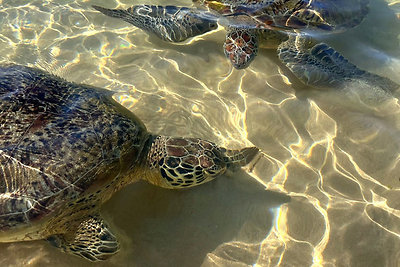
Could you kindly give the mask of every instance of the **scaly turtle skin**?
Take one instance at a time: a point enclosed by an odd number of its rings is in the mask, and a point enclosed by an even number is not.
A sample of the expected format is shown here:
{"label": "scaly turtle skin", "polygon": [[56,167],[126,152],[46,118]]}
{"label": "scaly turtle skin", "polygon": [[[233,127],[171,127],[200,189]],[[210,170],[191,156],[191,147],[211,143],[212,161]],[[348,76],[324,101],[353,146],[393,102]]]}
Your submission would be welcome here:
{"label": "scaly turtle skin", "polygon": [[239,151],[225,150],[210,142],[195,138],[179,138],[149,134],[144,125],[136,116],[113,100],[111,91],[71,83],[37,69],[16,65],[0,66],[0,242],[6,242],[45,239],[65,251],[93,261],[103,260],[116,253],[119,248],[118,241],[102,218],[99,212],[100,206],[122,187],[143,178],[155,185],[172,189],[187,188],[207,182],[221,174],[228,168],[245,165],[257,154],[258,148],[245,148]]}
{"label": "scaly turtle skin", "polygon": [[[302,81],[306,84],[314,86],[336,86],[342,82],[354,79],[363,79],[369,82],[383,81],[383,86],[388,86],[391,91],[399,86],[395,83],[385,78],[360,70],[327,45],[311,40],[312,32],[339,32],[356,26],[361,23],[368,11],[369,0],[208,0],[193,0],[201,6],[197,8],[166,6],[136,5],[126,10],[114,9],[108,9],[97,6],[92,6],[97,10],[108,16],[122,19],[169,42],[179,42],[215,29],[218,22],[227,29],[226,39],[223,46],[226,56],[237,69],[247,68],[257,54],[260,41],[268,40],[269,45],[274,42],[278,47],[278,55],[281,61]],[[333,67],[328,64],[335,63]]]}

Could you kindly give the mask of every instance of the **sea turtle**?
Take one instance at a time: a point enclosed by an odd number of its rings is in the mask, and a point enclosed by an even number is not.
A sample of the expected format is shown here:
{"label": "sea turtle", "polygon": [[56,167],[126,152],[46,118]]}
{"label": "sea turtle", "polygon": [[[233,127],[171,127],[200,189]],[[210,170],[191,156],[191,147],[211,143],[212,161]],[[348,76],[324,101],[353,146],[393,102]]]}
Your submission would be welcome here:
{"label": "sea turtle", "polygon": [[194,0],[199,6],[194,8],[170,6],[138,5],[125,10],[119,9],[109,9],[98,6],[92,6],[97,10],[108,16],[122,19],[169,42],[180,42],[192,37],[199,35],[217,28],[217,23],[222,24],[227,30],[226,39],[223,46],[225,53],[235,68],[242,69],[247,67],[257,54],[260,41],[270,47],[277,46],[278,56],[287,68],[306,84],[316,86],[330,86],[347,80],[358,79],[383,83],[383,87],[397,88],[396,84],[385,78],[361,70],[349,62],[332,48],[325,44],[315,41],[312,37],[315,33],[326,32],[339,32],[356,26],[361,23],[368,11],[369,0]]}
{"label": "sea turtle", "polygon": [[114,101],[110,91],[89,86],[71,83],[38,69],[17,65],[0,66],[0,242],[8,242],[45,239],[58,248],[92,261],[104,260],[118,251],[119,247],[117,239],[102,218],[99,212],[100,206],[122,187],[142,179],[146,180],[155,185],[171,189],[179,189],[191,187],[210,181],[227,170],[247,164],[258,152],[258,148],[250,147],[239,150],[227,150],[219,147],[211,142],[196,138],[181,138],[149,134],[142,122],[132,113]]}

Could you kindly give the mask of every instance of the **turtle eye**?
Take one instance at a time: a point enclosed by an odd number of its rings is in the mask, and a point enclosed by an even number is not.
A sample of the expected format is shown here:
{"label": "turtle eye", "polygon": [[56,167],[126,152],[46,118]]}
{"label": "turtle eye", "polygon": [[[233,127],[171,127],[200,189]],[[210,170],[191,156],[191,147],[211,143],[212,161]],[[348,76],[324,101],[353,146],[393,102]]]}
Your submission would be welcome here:
{"label": "turtle eye", "polygon": [[167,166],[167,167],[171,168],[175,168],[179,166],[181,161],[179,158],[175,157],[167,157],[165,161],[165,163]]}

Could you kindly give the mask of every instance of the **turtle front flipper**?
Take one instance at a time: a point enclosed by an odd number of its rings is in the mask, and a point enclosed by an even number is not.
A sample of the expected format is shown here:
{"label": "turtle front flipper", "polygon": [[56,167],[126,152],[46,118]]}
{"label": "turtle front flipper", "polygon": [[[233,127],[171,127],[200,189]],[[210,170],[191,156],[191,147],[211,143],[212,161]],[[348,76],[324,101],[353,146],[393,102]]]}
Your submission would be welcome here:
{"label": "turtle front flipper", "polygon": [[192,37],[202,34],[217,28],[217,17],[207,12],[185,7],[165,6],[139,5],[131,7],[125,10],[115,9],[109,9],[94,5],[93,8],[108,16],[121,19],[141,29],[154,34],[158,37],[166,41],[173,42],[180,42]]}
{"label": "turtle front flipper", "polygon": [[250,147],[239,150],[228,150],[219,147],[213,143],[201,139],[193,138],[178,138],[163,136],[158,136],[153,139],[147,158],[147,165],[149,168],[148,175],[144,178],[153,184],[166,188],[175,189],[191,187],[205,183],[224,173],[228,169],[234,169],[239,166],[243,166],[247,164],[257,155],[259,150],[255,147]]}
{"label": "turtle front flipper", "polygon": [[233,66],[237,69],[243,69],[248,67],[250,63],[254,60],[258,52],[258,38],[257,31],[253,29],[230,28],[227,32],[225,41],[224,46],[224,52],[226,56],[231,62]]}
{"label": "turtle front flipper", "polygon": [[91,261],[102,261],[117,253],[119,249],[119,244],[116,238],[109,229],[107,225],[99,215],[94,216],[90,216],[79,224],[75,232],[50,236],[47,239],[52,245],[61,249],[65,252],[79,256]]}
{"label": "turtle front flipper", "polygon": [[295,36],[291,35],[288,40],[282,43],[278,48],[278,55],[280,60],[292,71],[294,75],[307,85],[318,87],[337,87],[346,82],[357,80],[361,80],[372,85],[378,86],[387,91],[391,91],[398,88],[398,85],[389,79],[360,69],[345,58],[339,53],[325,43],[319,43],[309,37],[300,35]]}

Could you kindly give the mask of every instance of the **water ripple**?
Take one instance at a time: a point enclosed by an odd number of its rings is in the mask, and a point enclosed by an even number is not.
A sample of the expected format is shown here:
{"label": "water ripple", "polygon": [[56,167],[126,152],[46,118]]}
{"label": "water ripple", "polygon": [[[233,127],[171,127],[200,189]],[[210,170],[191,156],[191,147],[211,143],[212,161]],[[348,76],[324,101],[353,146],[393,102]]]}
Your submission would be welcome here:
{"label": "water ripple", "polygon": [[[246,169],[247,173],[223,177],[198,189],[181,192],[171,192],[141,184],[118,193],[106,206],[104,212],[107,219],[118,230],[123,250],[108,262],[99,264],[106,266],[137,265],[194,266],[384,266],[398,266],[400,259],[400,196],[399,160],[400,156],[400,109],[398,98],[377,87],[356,80],[336,90],[318,90],[303,87],[277,64],[275,50],[262,50],[250,68],[240,71],[233,69],[223,55],[224,29],[220,27],[207,35],[194,38],[182,44],[165,43],[121,21],[106,17],[91,8],[91,4],[103,4],[112,7],[126,8],[133,4],[125,1],[0,1],[0,62],[12,62],[39,67],[72,81],[107,88],[116,92],[114,98],[141,118],[152,132],[170,135],[202,137],[232,148],[256,144],[263,152],[256,164]],[[359,66],[399,82],[400,59],[399,48],[399,1],[387,0],[389,7],[376,0],[366,21],[352,32],[326,38],[328,42]],[[87,265],[81,260],[61,253],[42,242],[0,244],[0,266],[56,264],[60,266]],[[187,1],[171,1],[167,4],[190,5]],[[163,4],[160,0],[147,2]]]}

